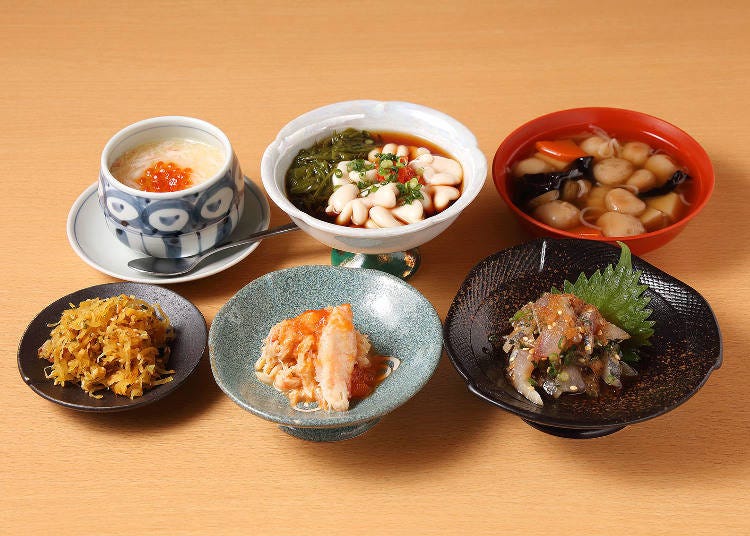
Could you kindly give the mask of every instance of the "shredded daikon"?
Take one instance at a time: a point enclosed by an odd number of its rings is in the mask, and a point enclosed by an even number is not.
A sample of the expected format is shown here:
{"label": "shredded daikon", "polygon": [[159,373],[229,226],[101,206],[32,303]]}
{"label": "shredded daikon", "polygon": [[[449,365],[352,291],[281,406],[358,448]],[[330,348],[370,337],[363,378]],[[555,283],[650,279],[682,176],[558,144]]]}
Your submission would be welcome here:
{"label": "shredded daikon", "polygon": [[582,225],[598,230],[601,230],[601,227],[598,226],[589,222],[585,219],[585,215],[587,211],[593,210],[596,207],[586,207],[581,209],[579,213],[579,220]]}
{"label": "shredded daikon", "polygon": [[607,142],[605,146],[604,144],[598,151],[599,156],[606,158],[620,155],[621,149],[621,145],[617,139],[611,136],[605,131],[599,127],[593,125],[589,125],[589,129],[594,135],[598,136]]}

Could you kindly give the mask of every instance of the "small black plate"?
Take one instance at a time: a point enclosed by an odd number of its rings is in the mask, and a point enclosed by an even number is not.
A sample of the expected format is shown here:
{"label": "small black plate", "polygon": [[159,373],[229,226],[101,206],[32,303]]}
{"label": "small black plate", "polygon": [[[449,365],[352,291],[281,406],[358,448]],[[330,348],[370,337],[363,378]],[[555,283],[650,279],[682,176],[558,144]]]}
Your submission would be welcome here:
{"label": "small black plate", "polygon": [[[61,298],[45,308],[31,321],[20,342],[18,352],[18,366],[22,378],[37,394],[53,402],[76,410],[94,412],[116,412],[143,406],[165,397],[177,389],[196,369],[205,351],[207,340],[207,326],[204,318],[198,309],[188,300],[168,289],[151,285],[122,282],[99,285],[79,290]],[[51,379],[45,378],[44,369],[50,362],[38,357],[38,350],[49,337],[51,329],[48,325],[58,322],[63,311],[87,299],[113,297],[122,294],[131,295],[151,303],[158,302],[168,317],[175,330],[175,338],[171,345],[172,352],[167,366],[174,371],[172,382],[157,386],[134,399],[105,390],[97,392],[104,396],[99,399],[91,397],[76,384],[68,383],[64,386],[55,385]]]}
{"label": "small black plate", "polygon": [[536,406],[517,393],[504,374],[505,356],[492,347],[487,337],[507,334],[510,330],[509,318],[524,304],[534,300],[554,286],[560,288],[564,280],[575,281],[582,271],[590,277],[594,272],[618,261],[621,248],[596,241],[542,238],[502,251],[479,262],[468,274],[452,303],[444,324],[445,346],[451,362],[466,381],[471,392],[490,403],[518,415],[537,429],[564,437],[585,438],[606,435],[629,425],[664,414],[686,401],[706,382],[711,372],[722,365],[721,335],[715,316],[705,299],[692,288],[634,255],[633,268],[641,271],[640,282],[649,286],[651,317],[656,322],[650,346],[642,348],[642,359],[636,366],[638,377],[616,394],[593,399],[582,395],[565,395],[556,400],[545,400],[545,406]]}

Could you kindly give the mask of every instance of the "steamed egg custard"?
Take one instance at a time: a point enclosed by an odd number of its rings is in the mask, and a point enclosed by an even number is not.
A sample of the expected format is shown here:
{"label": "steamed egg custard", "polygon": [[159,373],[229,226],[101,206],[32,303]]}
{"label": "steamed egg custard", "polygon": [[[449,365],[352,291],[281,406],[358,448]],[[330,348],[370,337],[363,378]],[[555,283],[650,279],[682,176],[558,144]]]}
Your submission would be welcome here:
{"label": "steamed egg custard", "polygon": [[627,237],[660,230],[684,218],[694,193],[691,177],[675,158],[637,140],[624,141],[610,135],[599,128],[591,127],[591,131],[580,135],[535,142],[533,151],[510,165],[513,199],[516,205],[544,224],[585,237]]}
{"label": "steamed egg custard", "polygon": [[183,190],[199,184],[213,178],[221,169],[225,159],[223,150],[213,145],[190,139],[176,137],[145,143],[127,151],[116,159],[110,167],[110,171],[117,180],[129,187],[147,192],[169,192]]}
{"label": "steamed egg custard", "polygon": [[421,221],[446,209],[460,197],[463,181],[463,171],[460,163],[427,141],[409,135],[396,133],[375,133],[351,128],[334,134],[297,154],[286,176],[286,188],[289,199],[299,209],[317,218],[341,225],[374,229],[398,227]]}
{"label": "steamed egg custard", "polygon": [[308,310],[296,317],[284,320],[273,326],[264,342],[260,357],[255,364],[255,372],[258,379],[284,393],[294,408],[301,411],[314,411],[322,409],[332,411],[345,411],[349,409],[351,399],[363,398],[371,394],[377,385],[399,366],[397,358],[382,356],[374,353],[368,337],[355,329],[350,303],[317,310]]}

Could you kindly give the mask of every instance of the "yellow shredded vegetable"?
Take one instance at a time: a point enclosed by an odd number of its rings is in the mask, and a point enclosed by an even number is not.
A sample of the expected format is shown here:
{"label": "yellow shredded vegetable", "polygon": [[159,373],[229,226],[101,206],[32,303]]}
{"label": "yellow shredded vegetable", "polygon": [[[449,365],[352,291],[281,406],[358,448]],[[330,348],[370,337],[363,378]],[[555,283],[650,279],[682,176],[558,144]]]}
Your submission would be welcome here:
{"label": "yellow shredded vegetable", "polygon": [[54,380],[55,385],[63,385],[67,382],[79,383],[82,389],[95,398],[102,398],[95,392],[107,388],[118,394],[133,398],[141,395],[150,388],[172,381],[172,371],[165,368],[170,355],[169,344],[174,337],[174,331],[167,316],[158,304],[153,306],[143,300],[124,295],[103,299],[96,298],[84,301],[64,311],[59,322],[55,324],[50,337],[38,351],[38,356],[53,363],[45,369],[46,377]]}

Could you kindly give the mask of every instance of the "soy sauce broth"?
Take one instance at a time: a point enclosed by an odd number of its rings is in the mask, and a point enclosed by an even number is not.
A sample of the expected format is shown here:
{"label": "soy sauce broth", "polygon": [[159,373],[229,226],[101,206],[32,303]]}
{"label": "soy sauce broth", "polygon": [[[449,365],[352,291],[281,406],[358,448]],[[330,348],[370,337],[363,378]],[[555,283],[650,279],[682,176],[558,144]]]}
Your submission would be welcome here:
{"label": "soy sauce broth", "polygon": [[[325,207],[333,190],[331,175],[336,165],[342,161],[360,159],[367,161],[368,155],[372,149],[391,143],[428,149],[431,154],[451,159],[461,163],[446,151],[434,143],[430,141],[415,135],[401,132],[387,131],[354,130],[360,133],[365,131],[372,141],[368,148],[362,147],[362,151],[355,157],[347,153],[347,157],[335,158],[336,151],[325,148],[325,158],[331,162],[335,162],[332,167],[321,165],[315,167],[317,178],[305,187],[304,191],[292,184],[291,174],[296,172],[295,165],[303,154],[315,150],[324,142],[331,140],[335,136],[351,129],[346,130],[333,133],[300,150],[296,156],[286,175],[285,184],[285,192],[287,196],[297,208],[321,220],[333,223],[337,217],[326,214]],[[463,195],[464,182],[462,177],[461,183],[455,186]],[[304,159],[310,167],[314,158]]]}
{"label": "soy sauce broth", "polygon": [[[537,152],[535,144],[541,141],[554,141],[571,140],[580,146],[581,142],[592,136],[602,136],[603,132],[607,137],[616,139],[621,147],[630,142],[640,142],[649,145],[651,149],[650,155],[663,154],[669,157],[679,169],[685,172],[692,178],[674,187],[672,191],[682,198],[682,207],[677,218],[670,221],[659,230],[667,228],[687,217],[693,210],[694,204],[699,197],[699,186],[692,176],[689,167],[685,165],[679,150],[665,139],[650,133],[639,131],[633,132],[599,128],[597,125],[585,125],[589,128],[581,127],[558,129],[546,133],[520,147],[509,161],[506,171],[509,188],[512,198],[514,193],[515,182],[520,179],[515,178],[511,170],[516,163],[527,158],[534,157]],[[583,238],[598,238],[603,235],[599,230],[582,224],[564,230]],[[647,191],[637,196],[644,199],[648,198]],[[525,206],[518,205],[521,210],[530,213]],[[635,170],[644,168],[636,165]],[[646,233],[653,232],[646,229]],[[593,180],[594,185],[599,184]],[[597,161],[604,159],[600,157]]]}

